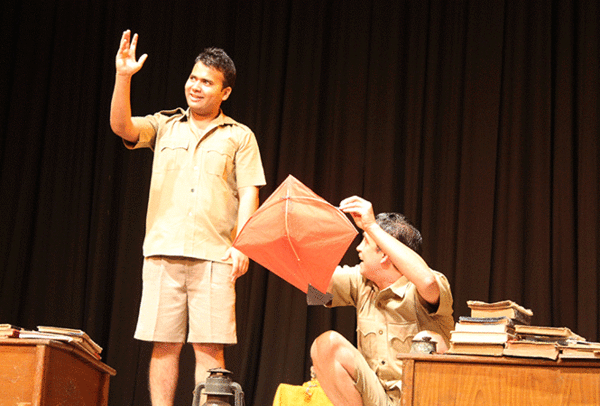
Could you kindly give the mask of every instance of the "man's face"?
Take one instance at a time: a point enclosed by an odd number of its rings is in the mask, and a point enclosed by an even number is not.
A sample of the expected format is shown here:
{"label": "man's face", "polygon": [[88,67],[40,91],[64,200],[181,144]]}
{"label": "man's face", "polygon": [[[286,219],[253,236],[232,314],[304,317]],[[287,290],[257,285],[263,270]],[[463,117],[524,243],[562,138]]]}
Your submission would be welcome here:
{"label": "man's face", "polygon": [[373,275],[381,270],[381,264],[384,254],[367,234],[363,232],[363,239],[356,249],[362,262],[361,265],[361,274],[370,280]]}
{"label": "man's face", "polygon": [[228,98],[231,91],[231,87],[227,87],[223,88],[224,76],[221,72],[213,68],[207,66],[198,61],[194,66],[192,71],[185,85],[185,94],[188,105],[193,114],[201,117],[212,118],[218,113],[221,103]]}

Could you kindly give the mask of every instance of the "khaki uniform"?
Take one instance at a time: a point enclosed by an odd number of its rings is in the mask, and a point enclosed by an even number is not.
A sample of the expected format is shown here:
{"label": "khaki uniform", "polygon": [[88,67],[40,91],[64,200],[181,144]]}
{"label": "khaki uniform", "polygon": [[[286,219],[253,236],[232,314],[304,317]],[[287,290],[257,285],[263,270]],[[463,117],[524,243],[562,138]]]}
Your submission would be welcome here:
{"label": "khaki uniform", "polygon": [[420,331],[429,330],[439,333],[448,341],[454,325],[451,290],[446,277],[441,273],[434,271],[440,290],[440,301],[437,309],[431,309],[418,293],[416,287],[404,275],[388,288],[380,291],[377,285],[360,275],[360,265],[352,267],[338,267],[332,277],[330,293],[334,294],[331,306],[354,306],[357,310],[357,348],[364,357],[370,367],[376,374],[388,395],[395,404],[399,404],[402,374],[402,364],[397,358],[397,354],[410,352],[413,337]]}
{"label": "khaki uniform", "polygon": [[140,134],[138,144],[124,143],[129,148],[153,148],[154,154],[144,245],[143,249],[145,257],[157,255],[176,256],[220,261],[232,243],[235,233],[239,201],[238,188],[265,185],[265,178],[257,142],[251,129],[220,113],[204,132],[192,125],[188,110],[178,109],[158,113],[135,120],[147,120],[155,131]]}

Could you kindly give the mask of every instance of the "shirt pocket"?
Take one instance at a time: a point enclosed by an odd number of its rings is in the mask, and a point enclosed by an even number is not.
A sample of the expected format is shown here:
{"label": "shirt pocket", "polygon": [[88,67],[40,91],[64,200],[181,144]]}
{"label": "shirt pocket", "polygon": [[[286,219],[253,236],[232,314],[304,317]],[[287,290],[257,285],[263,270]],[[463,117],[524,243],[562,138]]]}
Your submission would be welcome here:
{"label": "shirt pocket", "polygon": [[233,158],[226,153],[216,149],[206,149],[204,156],[204,168],[205,172],[214,175],[225,178],[232,172],[233,162]]}
{"label": "shirt pocket", "polygon": [[399,353],[408,353],[410,350],[414,336],[418,333],[418,327],[416,322],[406,322],[402,323],[388,323],[388,338],[392,354],[393,357]]}
{"label": "shirt pocket", "polygon": [[185,164],[187,153],[189,146],[189,140],[184,138],[168,137],[160,140],[156,158],[157,160],[156,171],[168,171],[181,169]]}
{"label": "shirt pocket", "polygon": [[357,341],[358,348],[369,363],[369,364],[376,363],[379,358],[387,353],[386,334],[386,328],[385,324],[369,320],[359,319],[357,322]]}
{"label": "shirt pocket", "polygon": [[388,358],[393,359],[399,353],[409,353],[412,342],[412,338],[418,333],[418,328],[416,322],[393,323],[382,323],[369,320],[360,320],[357,324],[358,345],[366,359],[375,362],[379,362],[376,360]]}

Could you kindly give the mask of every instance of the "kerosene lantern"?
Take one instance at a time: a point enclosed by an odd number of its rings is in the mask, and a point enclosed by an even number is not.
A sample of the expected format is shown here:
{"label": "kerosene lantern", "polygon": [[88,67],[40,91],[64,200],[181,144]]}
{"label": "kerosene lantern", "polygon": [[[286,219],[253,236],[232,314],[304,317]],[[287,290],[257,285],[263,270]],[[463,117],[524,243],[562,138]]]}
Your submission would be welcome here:
{"label": "kerosene lantern", "polygon": [[[194,390],[194,396],[192,406],[198,406],[202,395],[206,395],[206,402],[201,406],[244,406],[244,395],[241,386],[237,383],[232,381],[229,376],[231,372],[221,368],[208,369],[209,375],[205,382],[199,383]],[[235,403],[228,402],[233,395]]]}

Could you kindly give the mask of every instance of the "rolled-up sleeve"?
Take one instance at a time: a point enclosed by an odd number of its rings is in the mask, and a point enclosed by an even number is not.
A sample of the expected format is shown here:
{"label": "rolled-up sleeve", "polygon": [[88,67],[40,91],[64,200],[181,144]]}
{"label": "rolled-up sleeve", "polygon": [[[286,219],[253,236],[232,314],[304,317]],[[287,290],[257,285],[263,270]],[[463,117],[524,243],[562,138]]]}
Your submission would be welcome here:
{"label": "rolled-up sleeve", "polygon": [[338,266],[334,272],[331,279],[329,291],[333,296],[332,302],[327,307],[352,306],[356,306],[357,302],[359,285],[362,278],[360,271],[360,265],[352,266]]}

